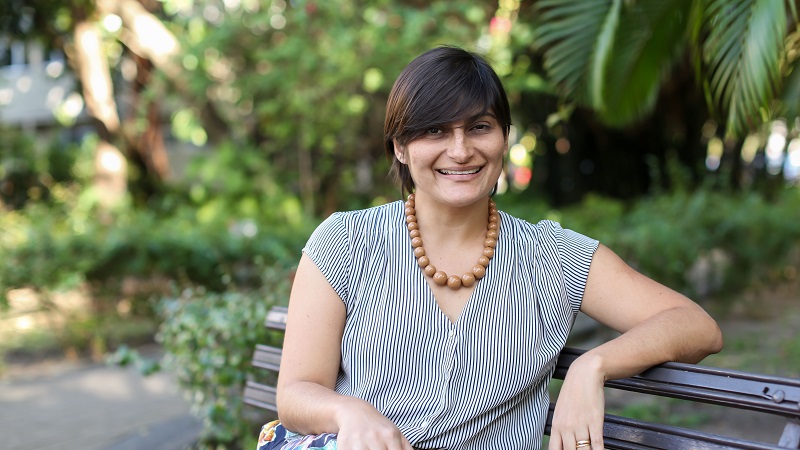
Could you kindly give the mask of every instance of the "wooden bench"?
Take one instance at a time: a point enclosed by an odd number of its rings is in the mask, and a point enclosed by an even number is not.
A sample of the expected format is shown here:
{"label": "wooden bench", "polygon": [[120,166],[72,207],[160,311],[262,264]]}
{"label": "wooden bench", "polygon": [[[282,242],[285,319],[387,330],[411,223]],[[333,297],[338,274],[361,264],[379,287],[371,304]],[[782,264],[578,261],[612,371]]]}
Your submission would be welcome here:
{"label": "wooden bench", "polygon": [[[759,450],[800,449],[800,380],[680,363],[666,363],[650,369],[637,376],[608,382],[605,387],[657,396],[674,398],[785,417],[786,424],[780,437],[776,436],[777,445],[703,432],[691,429],[605,414],[604,439],[606,449],[634,450],[653,449],[682,450],[739,449]],[[253,365],[272,374],[269,381],[248,381],[244,391],[244,403],[276,413],[274,380],[280,365],[281,348],[257,344],[252,361]],[[565,347],[558,360],[554,378],[563,379],[570,365],[584,351]],[[273,330],[285,330],[286,307],[273,307],[266,318],[266,326]],[[545,433],[550,433],[553,405],[551,403]]]}

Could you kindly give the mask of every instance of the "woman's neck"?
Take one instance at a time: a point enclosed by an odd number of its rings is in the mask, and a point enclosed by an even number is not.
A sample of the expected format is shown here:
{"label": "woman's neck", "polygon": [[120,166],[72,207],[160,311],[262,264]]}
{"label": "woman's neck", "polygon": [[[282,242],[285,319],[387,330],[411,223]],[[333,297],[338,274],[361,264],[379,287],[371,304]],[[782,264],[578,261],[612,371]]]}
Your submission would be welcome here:
{"label": "woman's neck", "polygon": [[442,204],[422,195],[417,194],[415,199],[416,219],[424,241],[442,243],[449,243],[455,245],[483,238],[485,234],[488,218],[488,209],[489,197],[483,198],[467,206],[457,207]]}

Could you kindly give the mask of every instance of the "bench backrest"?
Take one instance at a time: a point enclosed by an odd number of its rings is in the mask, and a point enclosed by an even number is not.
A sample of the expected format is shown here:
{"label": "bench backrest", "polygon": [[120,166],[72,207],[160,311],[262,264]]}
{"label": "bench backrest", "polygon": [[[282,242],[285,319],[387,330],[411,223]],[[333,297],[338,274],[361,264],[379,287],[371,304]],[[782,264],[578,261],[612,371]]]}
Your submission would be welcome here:
{"label": "bench backrest", "polygon": [[[685,450],[738,449],[757,450],[800,449],[800,380],[680,363],[666,363],[650,369],[637,376],[607,382],[605,387],[680,399],[781,416],[786,419],[786,425],[777,445],[712,434],[696,430],[605,414],[604,441],[607,449],[633,450],[654,449]],[[244,392],[244,403],[277,413],[275,401],[275,385],[248,380]],[[275,372],[280,369],[281,348],[257,344],[253,358],[253,366]],[[562,380],[571,364],[584,351],[566,347],[558,359],[554,377]],[[264,324],[271,330],[285,330],[287,308],[272,307]],[[546,433],[550,433],[553,405],[551,403],[546,426]]]}

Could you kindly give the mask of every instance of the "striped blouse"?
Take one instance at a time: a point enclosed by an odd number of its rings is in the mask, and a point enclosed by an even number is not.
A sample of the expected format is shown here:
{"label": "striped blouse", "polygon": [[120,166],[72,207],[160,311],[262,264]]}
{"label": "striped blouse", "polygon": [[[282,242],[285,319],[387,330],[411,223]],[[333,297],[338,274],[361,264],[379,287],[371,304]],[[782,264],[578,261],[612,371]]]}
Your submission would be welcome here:
{"label": "striped blouse", "polygon": [[359,211],[334,213],[315,230],[304,249],[346,305],[346,322],[341,346],[342,362],[335,388],[338,393],[366,400],[392,421],[415,448],[478,449],[539,449],[549,401],[547,388],[558,354],[563,347],[581,304],[588,272],[598,242],[546,220],[535,225],[501,212],[501,225],[495,256],[454,324],[440,310],[414,256],[405,224],[403,201],[399,201]]}

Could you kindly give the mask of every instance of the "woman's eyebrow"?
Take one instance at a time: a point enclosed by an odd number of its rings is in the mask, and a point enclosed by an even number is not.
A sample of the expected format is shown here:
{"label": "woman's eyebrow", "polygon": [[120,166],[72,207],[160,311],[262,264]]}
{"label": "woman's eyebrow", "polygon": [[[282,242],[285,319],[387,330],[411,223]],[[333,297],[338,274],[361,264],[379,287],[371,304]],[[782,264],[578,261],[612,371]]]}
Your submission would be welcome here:
{"label": "woman's eyebrow", "polygon": [[468,118],[466,122],[473,123],[483,118],[490,117],[494,119],[497,120],[496,116],[493,112],[489,111],[485,111],[487,112],[482,112]]}

